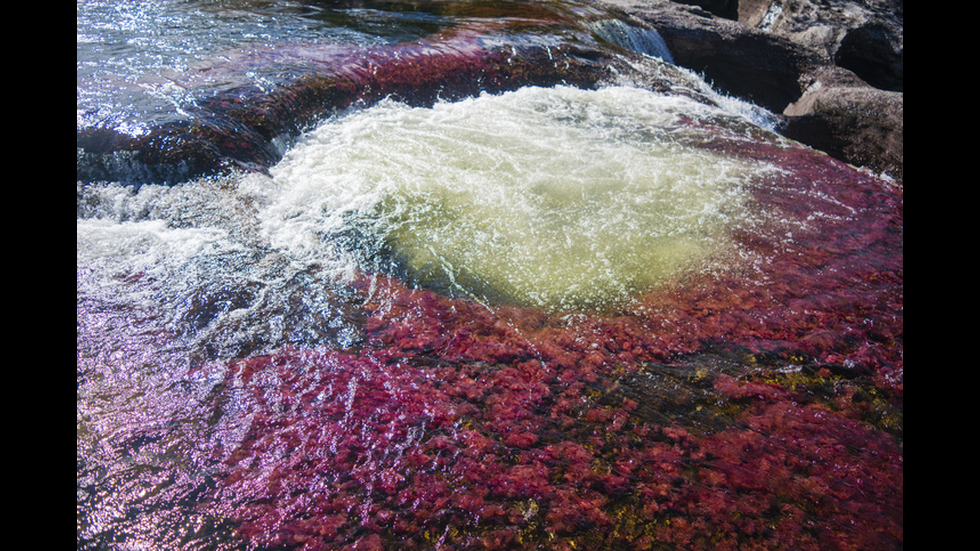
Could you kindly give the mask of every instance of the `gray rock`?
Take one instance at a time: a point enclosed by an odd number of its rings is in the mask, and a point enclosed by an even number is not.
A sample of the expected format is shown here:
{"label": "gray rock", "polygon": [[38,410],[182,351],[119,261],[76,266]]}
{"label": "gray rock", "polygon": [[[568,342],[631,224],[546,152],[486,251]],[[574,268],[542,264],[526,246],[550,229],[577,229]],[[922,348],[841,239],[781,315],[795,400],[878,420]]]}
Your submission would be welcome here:
{"label": "gray rock", "polygon": [[858,166],[864,166],[886,174],[899,181],[903,181],[903,93],[870,87],[844,68],[829,67],[808,76],[810,84],[800,99],[786,107],[783,113],[787,117],[782,134]]}
{"label": "gray rock", "polygon": [[737,21],[746,26],[786,38],[815,52],[835,65],[851,70],[871,86],[902,92],[903,69],[903,0],[740,0]]}
{"label": "gray rock", "polygon": [[676,64],[699,72],[718,90],[753,102],[785,117],[784,134],[849,163],[885,173],[899,181],[903,180],[903,0],[598,0],[604,5],[615,7],[657,29],[670,50]]}

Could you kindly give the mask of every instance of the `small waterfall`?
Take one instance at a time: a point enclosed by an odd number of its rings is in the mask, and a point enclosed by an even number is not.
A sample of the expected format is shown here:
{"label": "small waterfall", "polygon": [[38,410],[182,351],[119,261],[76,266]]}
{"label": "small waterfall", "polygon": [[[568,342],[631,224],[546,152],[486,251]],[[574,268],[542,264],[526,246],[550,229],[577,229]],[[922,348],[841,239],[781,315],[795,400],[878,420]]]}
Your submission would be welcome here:
{"label": "small waterfall", "polygon": [[669,63],[674,63],[671,53],[663,39],[654,28],[644,28],[630,25],[618,19],[602,19],[587,23],[587,27],[602,39],[616,46],[653,57],[657,57]]}

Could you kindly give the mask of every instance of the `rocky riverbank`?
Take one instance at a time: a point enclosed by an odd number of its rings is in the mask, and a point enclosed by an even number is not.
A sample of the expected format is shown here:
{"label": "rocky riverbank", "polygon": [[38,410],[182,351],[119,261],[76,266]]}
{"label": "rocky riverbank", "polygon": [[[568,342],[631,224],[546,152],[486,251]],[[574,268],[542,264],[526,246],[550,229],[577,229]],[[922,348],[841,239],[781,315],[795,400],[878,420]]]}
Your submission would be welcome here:
{"label": "rocky riverbank", "polygon": [[720,90],[754,102],[784,117],[781,133],[842,160],[903,181],[903,0],[601,0],[604,5],[613,5],[658,30],[678,65],[697,71]]}

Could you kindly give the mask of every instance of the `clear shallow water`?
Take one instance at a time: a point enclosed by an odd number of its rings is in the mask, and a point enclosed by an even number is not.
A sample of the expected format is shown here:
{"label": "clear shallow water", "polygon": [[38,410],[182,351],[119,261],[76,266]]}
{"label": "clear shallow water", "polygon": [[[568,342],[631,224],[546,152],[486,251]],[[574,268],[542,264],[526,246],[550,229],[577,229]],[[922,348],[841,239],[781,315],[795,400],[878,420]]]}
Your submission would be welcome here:
{"label": "clear shallow water", "polygon": [[203,2],[179,0],[147,1],[131,0],[121,1],[80,0],[76,5],[77,39],[77,128],[108,126],[137,136],[150,125],[184,118],[184,111],[215,91],[245,85],[273,88],[304,72],[307,62],[295,46],[321,47],[333,45],[346,47],[382,45],[418,38],[450,25],[452,19],[422,12],[411,13],[376,10],[358,3],[319,3],[240,1]]}
{"label": "clear shallow water", "polygon": [[[596,89],[530,88],[421,108],[387,101],[342,112],[303,136],[269,172],[203,178],[176,185],[77,184],[77,500],[79,549],[251,549],[359,545],[477,548],[547,542],[579,546],[597,534],[617,534],[633,543],[704,538],[772,546],[782,538],[803,549],[854,541],[902,542],[893,517],[902,469],[892,434],[901,434],[901,412],[887,396],[901,385],[901,202],[888,185],[779,139],[764,111],[712,94],[705,83],[651,59],[648,64],[714,105],[621,83]],[[431,33],[464,16],[457,10],[418,12],[251,2],[79,3],[79,128],[97,121],[134,129],[174,117],[208,91],[245,82],[272,86],[302,66],[295,43],[378,45]],[[730,343],[736,352],[704,352],[700,342]],[[841,442],[826,462],[826,441]],[[686,535],[685,522],[708,527]],[[167,34],[152,21],[171,21]]]}

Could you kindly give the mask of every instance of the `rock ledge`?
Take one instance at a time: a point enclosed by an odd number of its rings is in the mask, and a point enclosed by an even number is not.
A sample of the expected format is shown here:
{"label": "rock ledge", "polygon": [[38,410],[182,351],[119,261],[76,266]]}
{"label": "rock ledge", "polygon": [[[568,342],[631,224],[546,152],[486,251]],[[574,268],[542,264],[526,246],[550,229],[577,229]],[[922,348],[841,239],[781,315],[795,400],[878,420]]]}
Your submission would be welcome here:
{"label": "rock ledge", "polygon": [[721,91],[755,103],[783,116],[783,134],[844,161],[903,181],[903,0],[599,0],[603,5],[612,6],[657,29],[665,41],[678,65],[697,71]]}

